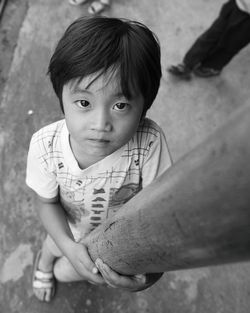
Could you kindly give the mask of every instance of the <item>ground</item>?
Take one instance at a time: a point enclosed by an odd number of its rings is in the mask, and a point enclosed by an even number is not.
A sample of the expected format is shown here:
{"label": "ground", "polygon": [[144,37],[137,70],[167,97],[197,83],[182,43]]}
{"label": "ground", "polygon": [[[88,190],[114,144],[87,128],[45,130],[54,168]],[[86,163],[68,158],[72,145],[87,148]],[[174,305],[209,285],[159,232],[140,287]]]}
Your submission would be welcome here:
{"label": "ground", "polygon": [[[24,183],[26,159],[29,142],[32,133],[40,127],[61,117],[58,103],[46,75],[48,61],[58,39],[70,22],[79,16],[87,14],[87,5],[80,7],[71,7],[66,0],[9,0],[0,24],[0,53],[1,57],[0,88],[0,160],[1,164],[0,201],[0,313],[76,312],[131,313],[162,312],[181,313],[248,313],[250,305],[250,263],[243,263],[167,273],[158,283],[148,290],[132,294],[116,290],[93,286],[86,283],[68,284],[59,284],[55,300],[50,304],[40,304],[33,295],[30,283],[34,256],[44,237],[44,232],[35,213],[36,202],[33,195]],[[173,160],[176,161],[189,151],[227,120],[230,114],[249,100],[250,96],[249,82],[250,78],[250,69],[245,65],[250,63],[250,46],[241,51],[225,69],[220,77],[209,79],[200,79],[196,78],[189,82],[179,82],[169,76],[166,67],[180,61],[186,50],[197,36],[208,27],[218,13],[223,0],[178,0],[174,1],[166,0],[142,1],[130,0],[114,0],[112,8],[106,15],[132,18],[144,22],[157,34],[161,42],[163,77],[159,94],[149,114],[163,127]]]}

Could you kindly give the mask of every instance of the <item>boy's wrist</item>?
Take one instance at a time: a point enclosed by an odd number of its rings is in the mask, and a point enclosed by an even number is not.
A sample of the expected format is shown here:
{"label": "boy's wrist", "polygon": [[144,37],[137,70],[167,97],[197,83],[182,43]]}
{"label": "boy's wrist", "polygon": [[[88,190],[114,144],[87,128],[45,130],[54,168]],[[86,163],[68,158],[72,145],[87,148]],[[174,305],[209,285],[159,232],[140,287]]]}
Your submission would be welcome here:
{"label": "boy's wrist", "polygon": [[62,240],[61,239],[59,244],[58,242],[58,245],[63,254],[63,255],[67,256],[68,255],[70,250],[74,247],[76,243],[73,238],[67,237]]}

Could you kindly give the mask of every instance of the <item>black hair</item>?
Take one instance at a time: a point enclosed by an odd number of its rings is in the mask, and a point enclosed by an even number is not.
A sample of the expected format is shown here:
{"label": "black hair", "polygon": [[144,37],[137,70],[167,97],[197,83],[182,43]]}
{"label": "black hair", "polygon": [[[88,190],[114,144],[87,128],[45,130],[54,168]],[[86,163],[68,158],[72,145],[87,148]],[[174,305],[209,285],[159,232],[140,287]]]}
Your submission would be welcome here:
{"label": "black hair", "polygon": [[143,97],[144,101],[144,115],[151,106],[157,94],[159,88],[161,76],[160,49],[159,42],[155,34],[147,27],[144,24],[126,19],[112,18],[97,16],[99,17],[82,17],[73,22],[67,29],[57,45],[54,53],[51,58],[48,71],[55,92],[59,99],[62,111],[63,111],[62,94],[63,86],[71,80],[85,77],[91,74],[99,73],[98,77],[111,69],[113,72],[118,71],[121,89],[125,97],[129,99],[139,91]]}

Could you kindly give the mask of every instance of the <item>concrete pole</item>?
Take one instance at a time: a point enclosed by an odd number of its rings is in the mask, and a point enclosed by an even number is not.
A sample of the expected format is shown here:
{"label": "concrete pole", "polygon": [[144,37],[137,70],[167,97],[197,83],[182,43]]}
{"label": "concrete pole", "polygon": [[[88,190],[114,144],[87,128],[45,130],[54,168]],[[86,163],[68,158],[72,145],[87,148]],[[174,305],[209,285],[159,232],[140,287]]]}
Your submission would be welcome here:
{"label": "concrete pole", "polygon": [[152,273],[191,268],[246,260],[250,259],[250,105],[238,112],[220,129],[180,160],[153,183],[142,191],[127,203],[121,209],[115,216],[109,219],[89,236],[88,241],[89,252],[93,259],[99,257],[116,271],[125,274]]}

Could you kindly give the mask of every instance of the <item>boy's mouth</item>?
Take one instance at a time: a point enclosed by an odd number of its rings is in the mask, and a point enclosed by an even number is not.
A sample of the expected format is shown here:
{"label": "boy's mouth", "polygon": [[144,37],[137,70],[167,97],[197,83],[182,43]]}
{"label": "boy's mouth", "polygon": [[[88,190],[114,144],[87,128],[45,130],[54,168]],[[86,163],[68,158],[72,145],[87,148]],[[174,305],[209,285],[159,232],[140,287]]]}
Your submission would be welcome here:
{"label": "boy's mouth", "polygon": [[92,141],[103,142],[109,142],[109,140],[102,138],[89,138],[88,140]]}
{"label": "boy's mouth", "polygon": [[96,144],[107,144],[111,141],[106,139],[100,138],[90,138],[87,140],[91,143]]}

